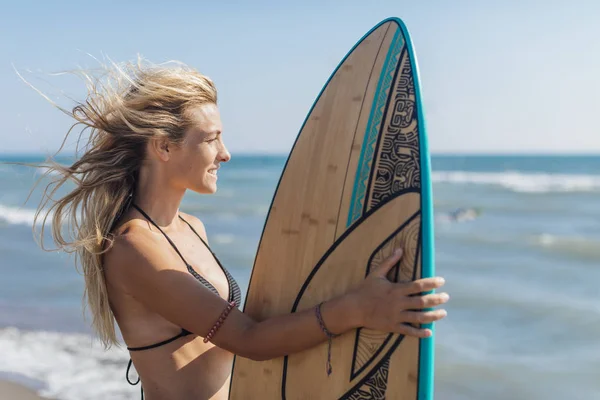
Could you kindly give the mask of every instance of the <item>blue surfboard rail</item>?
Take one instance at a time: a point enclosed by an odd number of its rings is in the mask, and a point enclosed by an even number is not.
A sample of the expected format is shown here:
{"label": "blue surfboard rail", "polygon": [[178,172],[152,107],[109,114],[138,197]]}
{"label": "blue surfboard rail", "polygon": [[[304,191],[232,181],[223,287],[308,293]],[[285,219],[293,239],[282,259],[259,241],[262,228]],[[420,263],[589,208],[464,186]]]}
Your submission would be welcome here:
{"label": "blue surfboard rail", "polygon": [[[398,18],[391,18],[381,23],[393,20],[398,24],[405,38],[414,77],[415,92],[419,124],[420,161],[421,175],[421,201],[422,223],[422,278],[435,276],[435,258],[433,200],[433,194],[431,176],[431,164],[429,146],[425,120],[419,71],[417,59],[410,34],[403,21]],[[421,327],[432,330],[432,337],[420,340],[420,357],[418,391],[418,400],[433,400],[434,394],[435,332],[435,326],[432,322]]]}

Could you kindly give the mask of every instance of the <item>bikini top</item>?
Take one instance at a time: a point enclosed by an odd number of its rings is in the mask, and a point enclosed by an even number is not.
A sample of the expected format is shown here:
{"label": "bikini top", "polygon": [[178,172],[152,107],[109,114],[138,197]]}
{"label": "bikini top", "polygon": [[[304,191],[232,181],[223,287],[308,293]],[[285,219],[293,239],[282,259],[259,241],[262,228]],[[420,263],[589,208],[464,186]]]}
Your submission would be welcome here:
{"label": "bikini top", "polygon": [[[219,260],[208,245],[191,225],[184,218],[179,215],[179,218],[188,225],[188,226],[209,250],[226,277],[228,282],[229,296],[228,302],[234,301],[239,306],[241,303],[241,292],[237,283],[226,268],[225,269]],[[194,270],[192,266],[188,263],[175,245],[167,235],[162,230],[141,208],[134,204],[130,204],[136,209],[151,223],[162,233],[186,265],[188,272],[202,284],[218,296],[219,296],[218,290],[208,281]],[[180,333],[163,341],[154,344],[138,347],[126,347],[130,351],[141,351],[156,348],[172,342],[182,337],[192,334],[193,333],[183,328]],[[133,361],[130,359],[127,369],[126,376],[128,382],[132,385],[136,385],[140,381],[139,377],[136,382],[132,382],[129,378],[129,371]]]}

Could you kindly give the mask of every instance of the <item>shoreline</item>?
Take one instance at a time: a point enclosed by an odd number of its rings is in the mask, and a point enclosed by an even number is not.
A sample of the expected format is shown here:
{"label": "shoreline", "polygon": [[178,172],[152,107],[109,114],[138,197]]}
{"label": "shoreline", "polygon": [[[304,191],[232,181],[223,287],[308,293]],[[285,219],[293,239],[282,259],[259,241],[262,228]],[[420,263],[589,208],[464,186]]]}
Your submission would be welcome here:
{"label": "shoreline", "polygon": [[33,390],[28,387],[18,383],[8,380],[0,379],[0,400],[50,400],[40,396]]}

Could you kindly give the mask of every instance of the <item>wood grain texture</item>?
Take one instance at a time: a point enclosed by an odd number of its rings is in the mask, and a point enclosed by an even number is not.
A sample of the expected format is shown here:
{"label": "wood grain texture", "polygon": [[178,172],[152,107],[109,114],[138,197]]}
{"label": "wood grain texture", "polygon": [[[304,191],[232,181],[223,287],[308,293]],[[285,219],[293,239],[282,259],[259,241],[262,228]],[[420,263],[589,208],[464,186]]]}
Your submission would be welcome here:
{"label": "wood grain texture", "polygon": [[[391,21],[378,26],[356,46],[334,73],[310,112],[290,155],[272,203],[259,246],[244,311],[257,320],[310,308],[322,301],[345,292],[362,281],[371,268],[379,263],[398,246],[404,247],[405,254],[401,262],[390,272],[390,278],[397,281],[409,281],[421,277],[421,205],[418,121],[412,68],[404,37],[397,23]],[[416,399],[419,368],[419,340],[359,328],[334,339],[332,350],[333,374],[327,377],[325,367],[327,352],[326,343],[309,350],[278,359],[261,362],[235,357],[230,399]]]}

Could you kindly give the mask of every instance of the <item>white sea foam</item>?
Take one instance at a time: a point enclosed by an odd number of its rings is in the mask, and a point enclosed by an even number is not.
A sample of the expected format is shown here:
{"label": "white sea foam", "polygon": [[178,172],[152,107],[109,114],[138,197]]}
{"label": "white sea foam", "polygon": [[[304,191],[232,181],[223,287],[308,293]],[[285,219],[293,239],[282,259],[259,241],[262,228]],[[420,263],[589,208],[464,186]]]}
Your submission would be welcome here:
{"label": "white sea foam", "polygon": [[38,175],[42,175],[46,174],[49,176],[60,176],[63,174],[59,171],[55,170],[48,167],[39,167],[35,170]]}
{"label": "white sea foam", "polygon": [[600,248],[600,240],[595,239],[592,237],[588,237],[580,235],[578,236],[566,236],[562,235],[562,236],[546,233],[541,233],[543,234],[533,236],[535,242],[540,245],[546,247],[560,246],[562,245],[571,247],[579,247]]}
{"label": "white sea foam", "polygon": [[591,237],[579,236],[562,236],[545,233],[532,237],[532,242],[536,245],[548,250],[580,257],[588,259],[600,259],[600,240]]}
{"label": "white sea foam", "polygon": [[[27,208],[14,206],[8,206],[0,204],[0,222],[4,222],[13,225],[22,225],[33,226],[35,213],[35,210]],[[51,222],[50,218],[48,221]]]}
{"label": "white sea foam", "polygon": [[[82,399],[95,400],[106,399],[123,400],[139,397],[139,386],[131,387],[124,378],[129,355],[125,350],[115,348],[105,351],[101,345],[90,336],[83,334],[71,334],[37,331],[22,331],[15,328],[0,329],[0,371],[20,374],[43,382],[45,386],[39,395],[66,400],[78,400]],[[131,379],[136,379],[135,371],[131,370]]]}
{"label": "white sea foam", "polygon": [[431,174],[433,182],[443,183],[493,185],[502,187],[516,192],[535,193],[558,192],[583,192],[600,191],[600,175],[550,174],[536,173],[508,172],[479,172],[457,171],[436,171]]}

